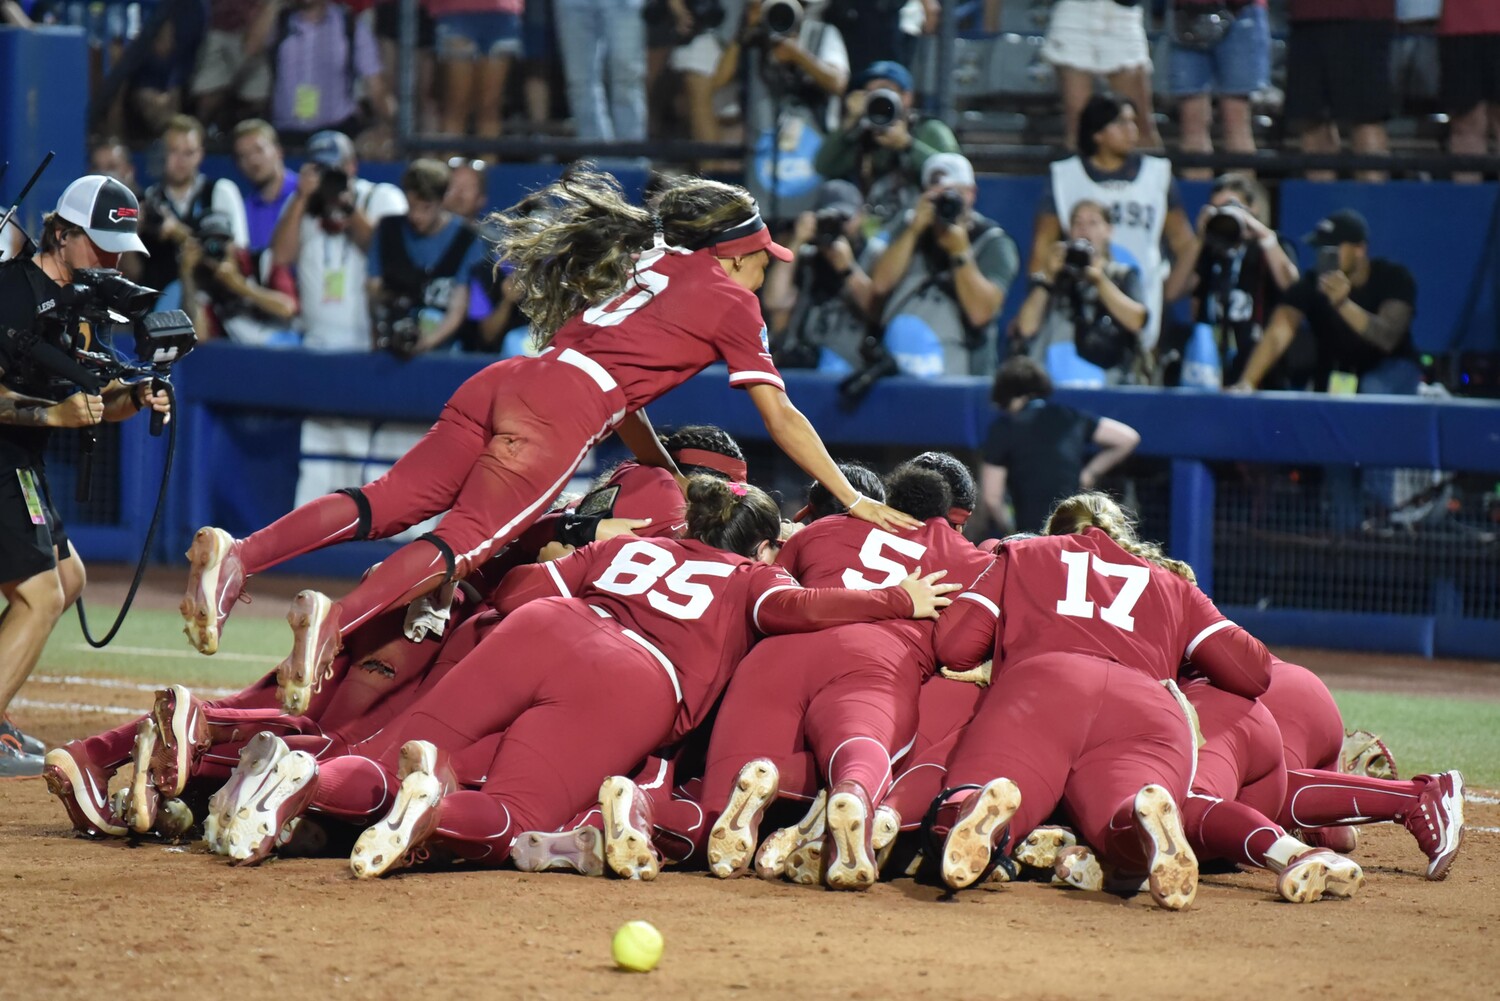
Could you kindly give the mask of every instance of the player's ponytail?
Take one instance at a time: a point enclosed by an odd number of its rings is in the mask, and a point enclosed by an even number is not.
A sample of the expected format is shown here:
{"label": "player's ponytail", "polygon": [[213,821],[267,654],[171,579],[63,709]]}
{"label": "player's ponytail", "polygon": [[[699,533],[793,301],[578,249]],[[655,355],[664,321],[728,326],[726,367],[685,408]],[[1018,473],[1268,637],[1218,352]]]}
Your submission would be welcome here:
{"label": "player's ponytail", "polygon": [[1135,556],[1154,563],[1196,585],[1196,575],[1187,563],[1167,557],[1157,544],[1140,540],[1137,535],[1135,521],[1112,499],[1101,492],[1085,492],[1068,497],[1056,505],[1046,524],[1045,535],[1079,534],[1090,527],[1096,527],[1103,531],[1120,547]]}
{"label": "player's ponytail", "polygon": [[910,462],[902,464],[886,478],[886,503],[897,510],[923,521],[938,517],[946,517],[953,504],[952,493],[947,481],[939,472]]}
{"label": "player's ponytail", "polygon": [[760,489],[743,483],[724,481],[711,476],[698,475],[690,478],[687,493],[687,537],[699,540],[709,545],[745,556],[754,557],[762,542],[777,540],[781,525],[780,512],[774,501]]}

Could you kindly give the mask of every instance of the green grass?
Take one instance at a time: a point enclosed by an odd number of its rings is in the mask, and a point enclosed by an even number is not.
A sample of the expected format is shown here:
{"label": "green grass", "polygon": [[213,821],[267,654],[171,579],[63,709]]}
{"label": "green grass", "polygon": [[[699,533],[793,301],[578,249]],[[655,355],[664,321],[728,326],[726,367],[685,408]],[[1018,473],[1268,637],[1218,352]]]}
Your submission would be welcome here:
{"label": "green grass", "polygon": [[1348,727],[1368,730],[1382,736],[1393,754],[1402,777],[1457,768],[1463,773],[1467,785],[1492,790],[1500,788],[1500,703],[1419,696],[1334,690],[1334,695]]}
{"label": "green grass", "polygon": [[[42,658],[38,673],[100,675],[224,688],[240,687],[273,669],[289,648],[289,632],[281,620],[238,615],[228,624],[221,652],[210,659],[194,652],[182,634],[181,618],[175,610],[134,609],[111,646],[101,651],[86,648],[75,614],[69,614],[54,633]],[[1348,726],[1366,729],[1383,736],[1393,752],[1402,775],[1459,768],[1469,785],[1500,790],[1500,703],[1404,695],[1336,690],[1335,696]],[[101,637],[112,621],[114,608],[96,608],[90,618],[91,632]]]}

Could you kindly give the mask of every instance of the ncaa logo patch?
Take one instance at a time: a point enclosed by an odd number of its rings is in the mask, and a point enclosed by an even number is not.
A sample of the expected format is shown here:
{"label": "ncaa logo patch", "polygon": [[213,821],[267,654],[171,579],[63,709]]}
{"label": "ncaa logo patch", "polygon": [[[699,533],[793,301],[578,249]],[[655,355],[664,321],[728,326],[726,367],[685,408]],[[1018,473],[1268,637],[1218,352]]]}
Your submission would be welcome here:
{"label": "ncaa logo patch", "polygon": [[762,346],[763,351],[770,353],[769,340],[767,327],[763,324],[759,333],[760,342]]}

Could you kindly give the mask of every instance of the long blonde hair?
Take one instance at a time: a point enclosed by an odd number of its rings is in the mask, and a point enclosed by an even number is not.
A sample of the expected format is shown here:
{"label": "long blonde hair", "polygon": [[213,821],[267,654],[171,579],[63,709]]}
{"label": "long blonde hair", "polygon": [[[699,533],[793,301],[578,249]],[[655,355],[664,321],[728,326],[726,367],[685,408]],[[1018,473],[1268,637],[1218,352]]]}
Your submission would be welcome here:
{"label": "long blonde hair", "polygon": [[651,244],[657,218],[667,244],[693,249],[704,244],[707,238],[750,219],[757,207],[745,188],[690,176],[668,180],[647,209],[631,205],[615,176],[584,163],[569,168],[558,181],[536,191],[509,208],[492,214],[485,222],[498,233],[495,246],[497,262],[513,266],[512,277],[523,294],[521,307],[529,319],[537,346],[545,346],[565,322],[580,311],[603,302],[624,289],[635,271],[635,256]]}
{"label": "long blonde hair", "polygon": [[1135,556],[1154,563],[1192,583],[1197,584],[1195,573],[1187,563],[1167,557],[1157,544],[1138,539],[1135,520],[1111,498],[1102,492],[1086,492],[1073,495],[1059,502],[1054,508],[1046,523],[1045,534],[1051,536],[1080,533],[1089,527],[1096,527],[1102,530],[1120,547]]}

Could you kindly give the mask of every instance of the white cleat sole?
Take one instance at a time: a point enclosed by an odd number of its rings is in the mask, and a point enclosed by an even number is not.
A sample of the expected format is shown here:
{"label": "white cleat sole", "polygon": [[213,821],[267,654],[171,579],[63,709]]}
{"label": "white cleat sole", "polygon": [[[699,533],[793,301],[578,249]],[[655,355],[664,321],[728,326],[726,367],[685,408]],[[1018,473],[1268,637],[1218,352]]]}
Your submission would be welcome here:
{"label": "white cleat sole", "polygon": [[221,831],[220,838],[225,854],[238,861],[258,860],[270,851],[288,819],[280,815],[283,806],[297,797],[317,778],[317,761],[305,751],[292,751],[280,757],[256,796],[243,799],[228,826]]}
{"label": "white cleat sole", "polygon": [[830,797],[827,810],[827,838],[832,839],[835,849],[835,860],[828,865],[826,873],[827,886],[834,889],[866,890],[876,882],[878,870],[869,848],[869,835],[871,820],[864,801],[858,796],[851,793],[839,793]]}
{"label": "white cleat sole", "polygon": [[821,835],[797,846],[788,856],[783,871],[784,878],[797,885],[812,886],[823,885],[825,876],[825,867],[824,862],[827,850],[826,835]]}
{"label": "white cleat sole", "polygon": [[223,560],[233,545],[233,536],[218,528],[206,527],[198,530],[186,555],[190,564],[190,572],[186,594],[180,606],[180,612],[185,622],[184,631],[192,645],[203,654],[210,655],[216,653],[219,643],[218,611],[208,599],[217,592],[219,576]]}
{"label": "white cleat sole", "polygon": [[996,836],[1009,822],[1021,803],[1020,791],[1010,779],[1000,778],[987,783],[975,796],[973,805],[965,804],[964,816],[952,827],[944,844],[941,866],[942,877],[947,885],[955,889],[963,889],[973,884],[990,865]]}
{"label": "white cleat sole", "polygon": [[1340,857],[1331,853],[1318,853],[1294,862],[1277,877],[1277,893],[1290,903],[1302,904],[1315,902],[1323,898],[1348,898],[1354,896],[1363,885],[1364,877],[1360,866],[1348,860],[1337,861]]}
{"label": "white cleat sole", "polygon": [[148,717],[138,724],[132,755],[134,771],[125,802],[125,812],[121,815],[130,829],[137,834],[148,834],[155,824],[157,808],[160,798],[150,780],[150,761],[158,739],[154,721]]}
{"label": "white cleat sole", "polygon": [[603,876],[605,872],[603,833],[590,825],[567,831],[554,833],[542,832],[525,832],[519,836],[511,851],[511,860],[518,870],[526,872],[568,871],[591,877]]}
{"label": "white cleat sole", "polygon": [[1173,798],[1163,787],[1154,784],[1143,787],[1137,794],[1134,805],[1134,813],[1137,829],[1147,854],[1149,891],[1152,897],[1161,908],[1180,911],[1193,903],[1198,883],[1198,863],[1184,833],[1179,812]]}
{"label": "white cleat sole", "polygon": [[720,878],[727,878],[741,874],[746,870],[756,846],[759,821],[765,808],[776,796],[779,779],[775,766],[768,761],[758,759],[747,764],[741,770],[727,805],[711,830],[708,841],[707,853],[711,871]]}
{"label": "white cleat sole", "polygon": [[357,879],[376,878],[404,865],[410,852],[425,840],[435,826],[436,815],[445,791],[440,780],[431,774],[415,771],[403,778],[390,813],[375,825],[365,830],[357,840],[350,857],[351,871]]}
{"label": "white cleat sole", "polygon": [[277,669],[278,694],[284,710],[295,715],[305,712],[310,702],[313,686],[319,672],[318,657],[318,638],[332,607],[332,601],[325,595],[317,591],[305,590],[296,594],[286,618],[293,634],[293,650]]}
{"label": "white cleat sole", "polygon": [[1089,892],[1098,892],[1105,889],[1105,874],[1093,851],[1087,847],[1075,845],[1064,849],[1056,854],[1053,865],[1053,883]]}
{"label": "white cleat sole", "polygon": [[264,731],[254,736],[240,751],[239,762],[224,785],[211,797],[204,821],[204,838],[210,851],[216,854],[225,854],[227,850],[224,839],[230,825],[243,802],[254,799],[271,778],[277,761],[290,752],[285,742],[273,734]]}
{"label": "white cleat sole", "polygon": [[754,866],[757,875],[762,879],[773,880],[782,876],[791,854],[801,844],[816,839],[821,839],[826,829],[826,790],[820,790],[809,806],[809,810],[796,825],[776,830],[764,840],[756,854]]}
{"label": "white cleat sole", "polygon": [[1060,853],[1064,850],[1077,846],[1077,838],[1072,832],[1062,827],[1046,826],[1038,828],[1029,834],[1015,850],[1012,857],[1017,862],[1030,867],[1045,870],[1054,869]]}
{"label": "white cleat sole", "polygon": [[634,797],[642,794],[632,781],[620,776],[610,776],[602,785],[600,791],[600,804],[604,835],[604,854],[606,863],[615,874],[623,878],[644,881],[654,880],[660,873],[660,861],[653,848],[650,830],[641,830],[633,825],[632,817]]}

